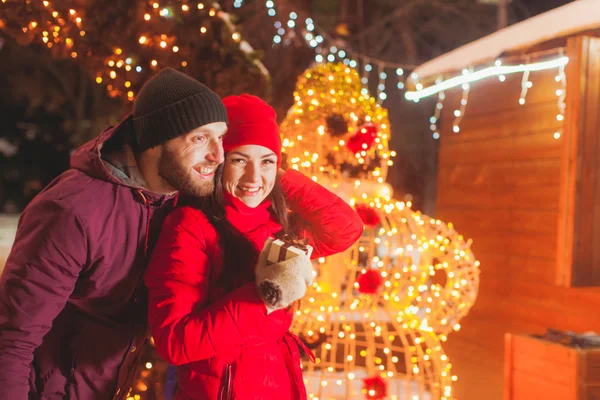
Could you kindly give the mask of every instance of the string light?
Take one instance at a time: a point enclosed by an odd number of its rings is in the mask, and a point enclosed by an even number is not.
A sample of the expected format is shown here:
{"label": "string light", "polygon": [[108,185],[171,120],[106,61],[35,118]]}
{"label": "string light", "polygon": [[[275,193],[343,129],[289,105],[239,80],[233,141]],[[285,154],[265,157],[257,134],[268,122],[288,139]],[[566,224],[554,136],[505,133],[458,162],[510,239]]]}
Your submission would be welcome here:
{"label": "string light", "polygon": [[[558,72],[554,80],[562,85],[556,91],[558,111],[556,115],[556,120],[561,123],[560,128],[555,131],[553,135],[554,139],[560,139],[564,128],[562,124],[565,118],[566,104],[565,105],[566,93],[566,79],[565,68],[568,62],[568,58],[563,55],[563,49],[560,49],[560,57],[554,60],[533,64],[529,63],[529,56],[526,64],[520,64],[519,68],[523,73],[521,81],[521,89],[519,100],[519,105],[525,105],[528,92],[533,86],[530,76],[531,71],[545,70],[558,67]],[[464,115],[467,104],[470,87],[469,82],[473,81],[472,77],[476,74],[471,71],[463,70],[462,77],[469,77],[469,79],[462,81],[463,94],[459,109],[454,111],[455,120],[453,124],[453,131],[456,133],[460,132],[460,123]],[[436,140],[440,137],[438,125],[439,118],[443,105],[444,91],[439,91],[434,115],[430,119],[430,128]],[[513,73],[518,72],[513,69],[509,70],[506,69],[502,70],[495,70],[501,83],[505,81],[504,73]],[[449,87],[449,80],[444,82],[439,77],[432,88],[437,90],[445,84]],[[495,68],[502,68],[502,60],[495,60]],[[417,87],[417,92],[410,92],[420,94],[425,91],[422,87]],[[461,82],[458,78],[454,78],[454,83]],[[416,82],[417,78],[416,76],[410,78]],[[416,101],[423,97],[415,96]]]}
{"label": "string light", "polygon": [[[382,66],[383,69],[396,69],[403,72],[398,75],[397,89],[403,90],[405,85],[402,77],[404,68],[397,64],[371,58],[355,52],[342,49],[335,43],[343,43],[340,39],[333,40],[329,38],[326,40],[338,48],[338,52],[324,52],[322,47],[327,36],[325,33],[319,34],[315,32],[316,26],[312,18],[308,17],[304,19],[304,30],[301,34],[308,46],[315,50],[315,62],[317,63],[341,61],[343,64],[352,68],[356,68],[358,64],[357,59],[366,63],[374,63]],[[272,36],[274,45],[285,44],[284,37],[287,33],[285,28],[294,29],[299,27],[298,18],[298,13],[291,11],[285,27],[280,21],[275,22],[276,33]],[[276,16],[275,3],[271,0],[266,0],[265,5],[269,16],[273,17]],[[387,98],[387,94],[383,90],[377,98],[378,103],[383,101]]]}
{"label": "string light", "polygon": [[479,71],[473,72],[452,78],[446,80],[430,87],[419,89],[415,91],[408,91],[404,94],[406,99],[415,101],[432,95],[464,84],[473,82],[493,76],[513,74],[527,71],[531,72],[545,70],[555,68],[566,65],[570,59],[566,56],[562,56],[553,60],[529,64],[524,64],[509,66],[504,65],[488,67]]}
{"label": "string light", "polygon": [[[376,183],[384,182],[394,153],[389,150],[390,127],[386,111],[369,95],[364,95],[360,77],[357,71],[341,63],[334,64],[321,64],[307,71],[300,77],[294,94],[295,104],[281,126],[282,135],[288,139],[283,141],[283,150],[290,161],[290,166],[309,176],[326,174],[330,177],[340,176],[340,165],[361,165],[361,167],[353,167],[352,174],[360,174]],[[367,135],[363,145],[360,135],[366,135],[358,129],[369,123],[379,127]],[[346,116],[338,115],[335,109],[347,110]],[[333,121],[326,122],[330,114],[336,114]],[[337,136],[329,133],[332,129],[339,129]],[[352,140],[358,141],[359,145],[358,149],[352,144]],[[302,143],[300,147],[298,137],[302,137]]]}
{"label": "string light", "polygon": [[[83,16],[87,15],[76,7],[65,9],[55,9],[53,0],[46,0],[38,5],[29,5],[17,34],[38,35],[40,40],[59,57],[69,56],[93,67],[91,71],[94,80],[99,84],[112,83],[105,87],[111,97],[120,96],[132,101],[142,80],[141,74],[146,66],[156,69],[174,62],[184,67],[188,63],[182,59],[188,55],[188,48],[176,45],[177,37],[153,33],[158,27],[153,26],[153,20],[158,22],[163,18],[181,17],[172,20],[177,21],[188,16],[195,17],[191,14],[200,14],[207,19],[214,18],[223,23],[231,38],[240,51],[248,53],[252,50],[248,43],[244,41],[227,14],[220,11],[219,3],[214,3],[210,9],[206,9],[204,3],[182,3],[171,0],[146,4],[140,11],[139,17],[146,27],[138,34],[133,47],[125,41],[115,47],[114,53],[105,57],[99,52],[90,54],[90,46],[84,29],[86,22]],[[149,54],[148,50],[170,50],[182,58],[178,60],[164,54],[152,54],[156,59],[150,60],[141,55],[137,46],[144,46],[143,54]],[[0,17],[18,15],[8,2],[9,8],[0,9]],[[266,74],[264,67],[258,60],[251,60],[262,74]],[[198,27],[201,33],[206,34],[210,24]],[[98,65],[103,65],[104,69],[98,69]],[[137,90],[123,90],[124,87]],[[129,86],[125,86],[125,82],[129,82]]]}
{"label": "string light", "polygon": [[385,91],[386,87],[386,82],[387,74],[384,70],[384,66],[380,64],[378,64],[378,70],[379,80],[377,90],[377,102],[381,105],[387,99],[387,95]]}
{"label": "string light", "polygon": [[[439,127],[439,123],[441,115],[443,108],[443,104],[445,97],[445,92],[442,91],[438,93],[438,99],[436,103],[434,111],[434,115],[430,119],[430,129],[432,132],[432,137],[436,140],[440,138]],[[438,81],[442,80],[441,76]]]}
{"label": "string light", "polygon": [[527,71],[524,71],[521,83],[521,92],[519,100],[519,105],[524,105],[526,101],[525,98],[527,94],[529,88],[531,88],[532,84],[529,80],[530,71],[526,70]]}
{"label": "string light", "polygon": [[[453,124],[453,133],[460,133],[460,124],[463,118],[466,111],[470,89],[470,83],[463,83],[462,87],[463,91],[462,97],[460,103],[459,108],[454,111],[455,120]],[[471,73],[471,71],[465,69],[463,71],[463,75],[467,75]]]}
{"label": "string light", "polygon": [[554,139],[559,139],[562,135],[563,129],[562,122],[564,121],[564,117],[566,109],[566,105],[565,101],[566,95],[566,81],[565,66],[563,65],[559,67],[558,74],[555,79],[556,81],[561,83],[561,88],[556,91],[558,107],[558,113],[556,117],[557,121],[561,122],[561,126],[554,134]]}

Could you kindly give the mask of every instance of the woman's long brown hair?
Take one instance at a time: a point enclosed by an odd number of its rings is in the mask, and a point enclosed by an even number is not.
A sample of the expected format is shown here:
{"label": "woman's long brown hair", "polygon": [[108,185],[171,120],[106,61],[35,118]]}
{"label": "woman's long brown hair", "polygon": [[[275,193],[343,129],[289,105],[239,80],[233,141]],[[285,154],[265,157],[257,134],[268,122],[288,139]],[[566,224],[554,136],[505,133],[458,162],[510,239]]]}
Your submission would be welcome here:
{"label": "woman's long brown hair", "polygon": [[[257,261],[259,253],[252,243],[236,228],[225,217],[225,189],[222,181],[223,169],[223,163],[215,170],[215,189],[211,195],[198,200],[197,204],[217,231],[221,248],[223,252],[223,268],[218,280],[220,287],[224,287],[228,292],[254,279],[253,268]],[[286,235],[294,237],[289,227],[287,203],[280,184],[279,178],[277,178],[274,187],[268,197],[271,202],[270,211],[282,228],[276,236],[280,237]],[[252,266],[246,269],[248,265]]]}

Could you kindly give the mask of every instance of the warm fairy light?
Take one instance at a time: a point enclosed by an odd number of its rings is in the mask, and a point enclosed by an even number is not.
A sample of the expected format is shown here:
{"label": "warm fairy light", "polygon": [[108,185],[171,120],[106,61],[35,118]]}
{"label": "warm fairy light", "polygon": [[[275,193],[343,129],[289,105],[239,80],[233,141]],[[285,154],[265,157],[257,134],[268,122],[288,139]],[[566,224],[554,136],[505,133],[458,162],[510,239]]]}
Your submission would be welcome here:
{"label": "warm fairy light", "polygon": [[[154,67],[175,63],[187,68],[189,61],[175,60],[166,53],[159,54],[157,50],[170,49],[174,53],[184,53],[184,46],[176,45],[178,38],[159,34],[164,27],[156,26],[152,17],[153,13],[168,19],[158,19],[161,24],[168,22],[172,24],[193,23],[187,17],[206,21],[209,16],[218,19],[224,33],[230,35],[235,46],[239,46],[239,50],[246,53],[252,50],[231,21],[228,14],[222,11],[217,2],[209,10],[205,10],[205,2],[194,3],[182,2],[176,6],[171,3],[162,3],[158,1],[151,1],[144,12],[139,15],[139,20],[149,22],[143,24],[143,30],[135,33],[134,40],[145,47],[144,52],[140,53],[126,42],[128,38],[119,38],[118,33],[110,37],[113,49],[113,56],[99,59],[101,52],[97,52],[90,48],[90,43],[80,39],[86,36],[86,31],[81,28],[86,24],[85,15],[90,15],[89,5],[81,3],[59,10],[54,8],[51,1],[45,0],[39,3],[31,2],[31,13],[25,16],[24,21],[18,21],[11,33],[18,35],[35,33],[42,42],[49,48],[61,50],[52,55],[59,57],[70,57],[80,59],[85,63],[90,63],[93,67],[93,79],[100,84],[111,78],[114,87],[106,87],[111,97],[126,97],[130,101],[134,95],[119,88],[139,88],[141,75],[146,65]],[[208,26],[196,25],[202,34],[206,34]],[[95,28],[91,41],[96,41],[99,30]],[[5,19],[1,18],[0,28],[6,29]],[[157,59],[150,61],[146,57],[153,56]],[[18,20],[17,14],[9,17]],[[260,61],[254,62],[260,69]],[[4,10],[0,10],[0,14],[4,17]],[[105,67],[97,69],[101,63]],[[262,69],[261,74],[267,73]],[[118,71],[111,71],[116,67]]]}
{"label": "warm fairy light", "polygon": [[[475,72],[465,69],[461,76],[443,81],[440,77],[436,80],[434,85],[426,89],[419,89],[415,92],[407,92],[405,97],[417,101],[421,98],[437,93],[438,98],[433,115],[430,119],[430,126],[434,139],[440,139],[439,122],[445,96],[444,89],[462,85],[463,93],[460,103],[459,108],[454,110],[455,119],[451,130],[455,133],[460,133],[460,123],[465,115],[470,89],[470,82],[492,76],[496,74],[501,82],[505,82],[505,74],[522,72],[521,83],[521,89],[518,102],[521,106],[525,105],[528,92],[533,87],[533,83],[530,79],[530,72],[558,68],[558,73],[554,80],[562,85],[556,91],[558,111],[555,118],[557,122],[564,123],[566,107],[565,101],[566,95],[566,79],[565,68],[569,60],[561,51],[560,57],[550,61],[521,64],[517,66],[503,66],[502,60],[496,60],[495,66]],[[562,125],[553,134],[554,139],[560,139],[564,129]]]}
{"label": "warm fairy light", "polygon": [[[387,175],[388,164],[385,160],[392,157],[388,149],[389,126],[386,109],[376,104],[376,100],[361,94],[362,86],[359,75],[355,70],[341,64],[323,64],[307,71],[299,78],[297,90],[294,94],[295,104],[281,127],[283,136],[302,142],[300,146],[293,146],[290,140],[284,142],[285,152],[294,160],[292,167],[308,175],[326,174],[328,179],[348,174],[367,179],[371,177],[376,181],[384,182]],[[373,133],[376,136],[367,138],[364,130],[357,129],[370,121],[377,121]],[[358,153],[352,151],[355,142],[362,142]],[[335,116],[339,121],[328,121],[330,114],[340,114]],[[352,136],[360,134],[365,135],[365,139],[357,137],[351,140]],[[320,154],[319,160],[313,160],[313,154]],[[331,129],[340,129],[332,134]]]}
{"label": "warm fairy light", "polygon": [[515,65],[510,66],[506,65],[497,65],[473,72],[463,73],[462,75],[448,79],[432,86],[415,91],[406,91],[405,98],[409,100],[417,101],[421,99],[432,95],[464,84],[473,82],[493,76],[506,75],[515,73],[539,71],[565,66],[569,61],[569,57],[562,56],[557,59],[535,63]]}
{"label": "warm fairy light", "polygon": [[[295,315],[293,330],[312,346],[319,362],[303,364],[303,373],[310,398],[347,397],[347,393],[379,393],[383,384],[390,398],[400,399],[407,381],[426,383],[415,386],[409,398],[451,398],[451,366],[441,347],[449,332],[460,329],[459,320],[467,314],[476,299],[480,267],[470,250],[470,243],[454,231],[451,225],[425,216],[412,210],[410,202],[403,203],[392,200],[392,190],[384,183],[395,152],[389,151],[390,128],[386,110],[364,91],[357,72],[341,64],[325,64],[306,71],[299,79],[294,96],[294,103],[281,127],[283,146],[291,167],[301,171],[327,186],[355,207],[361,207],[363,217],[375,221],[372,226],[366,223],[364,234],[346,254],[317,260],[315,283],[310,288],[303,306]],[[458,109],[457,118],[464,116],[464,109]],[[368,121],[378,125],[374,131]]]}
{"label": "warm fairy light", "polygon": [[[566,82],[565,65],[560,65],[558,73],[555,80],[561,84],[561,88],[556,90],[558,110],[556,117],[557,121],[562,122],[564,121],[564,118],[566,109],[566,105],[565,101],[566,97]],[[564,128],[562,126],[554,133],[553,137],[556,139],[560,139]]]}
{"label": "warm fairy light", "polygon": [[465,115],[466,109],[468,103],[468,99],[470,91],[470,84],[464,83],[462,86],[463,92],[462,97],[460,103],[460,108],[454,112],[455,120],[453,124],[453,133],[460,133],[460,124]]}

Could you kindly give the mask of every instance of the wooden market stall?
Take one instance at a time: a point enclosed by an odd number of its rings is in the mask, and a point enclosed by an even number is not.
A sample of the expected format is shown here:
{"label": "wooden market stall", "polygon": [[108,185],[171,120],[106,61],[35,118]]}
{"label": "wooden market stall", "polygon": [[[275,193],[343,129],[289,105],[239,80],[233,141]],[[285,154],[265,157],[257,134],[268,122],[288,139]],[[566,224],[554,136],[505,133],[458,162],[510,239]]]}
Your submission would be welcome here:
{"label": "wooden market stall", "polygon": [[[435,217],[454,223],[459,232],[473,239],[473,251],[481,262],[480,294],[469,316],[463,320],[460,332],[451,334],[445,346],[459,378],[454,390],[460,400],[486,400],[513,399],[510,388],[504,392],[505,332],[543,334],[549,328],[578,331],[600,330],[600,0],[579,0],[512,26],[432,60],[416,69],[411,81],[412,91],[407,93],[408,99],[430,96],[438,99],[431,129],[440,142],[437,209]],[[560,364],[550,362],[535,367],[541,380],[547,375],[545,368],[562,369]],[[600,385],[594,397],[580,397],[587,399],[600,399]],[[557,382],[547,382],[551,393]],[[563,399],[557,386],[555,398]]]}

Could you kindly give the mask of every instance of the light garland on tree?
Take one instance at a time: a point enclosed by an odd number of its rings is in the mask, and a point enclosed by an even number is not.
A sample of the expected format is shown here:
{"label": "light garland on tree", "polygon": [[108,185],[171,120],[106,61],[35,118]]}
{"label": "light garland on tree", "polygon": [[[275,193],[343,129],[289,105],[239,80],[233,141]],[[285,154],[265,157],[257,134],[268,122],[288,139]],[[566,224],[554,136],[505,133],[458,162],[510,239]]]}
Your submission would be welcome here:
{"label": "light garland on tree", "polygon": [[[396,71],[397,82],[396,89],[403,90],[405,86],[404,80],[404,70],[408,68],[414,68],[414,66],[380,60],[348,49],[348,45],[341,39],[333,39],[322,30],[318,29],[313,19],[309,17],[304,18],[304,29],[299,22],[299,14],[292,11],[285,26],[279,20],[274,23],[276,31],[273,37],[273,45],[285,44],[284,36],[300,28],[304,31],[300,33],[308,45],[315,50],[315,62],[319,64],[340,62],[352,68],[357,68],[359,64],[371,67],[362,74],[364,86],[368,89],[369,77],[373,64],[378,66],[377,103],[382,104],[387,99],[386,80],[389,71]],[[269,16],[276,16],[275,2],[271,0],[266,0],[265,5]]]}
{"label": "light garland on tree", "polygon": [[[386,112],[370,94],[364,96],[360,75],[343,63],[318,65],[300,76],[295,93],[295,102],[281,126],[284,150],[291,168],[298,169],[330,189],[356,208],[366,227],[363,235],[348,252],[320,259],[315,267],[316,278],[296,313],[293,329],[316,354],[316,364],[304,363],[304,375],[310,399],[337,399],[360,396],[369,399],[447,400],[452,398],[452,384],[457,378],[451,374],[451,365],[441,346],[450,332],[460,329],[460,319],[466,315],[476,299],[479,280],[479,264],[470,250],[470,243],[457,233],[452,226],[412,211],[411,204],[392,200],[392,190],[385,180],[393,152],[388,150],[389,126]],[[375,150],[381,153],[378,162],[371,164]]]}
{"label": "light garland on tree", "polygon": [[74,3],[71,8],[66,5],[70,2],[59,0],[45,0],[39,4],[27,1],[10,3],[0,7],[0,15],[8,19],[18,17],[27,21],[20,28],[9,21],[4,23],[10,31],[26,37],[27,43],[39,39],[59,58],[69,57],[80,58],[92,74],[96,83],[105,85],[111,97],[124,96],[131,101],[135,98],[136,91],[147,78],[147,70],[155,71],[167,66],[171,66],[188,69],[198,50],[188,46],[192,39],[190,35],[175,35],[174,26],[185,20],[185,28],[189,30],[192,26],[202,36],[214,41],[215,35],[222,35],[219,31],[211,32],[213,20],[225,27],[230,44],[237,47],[254,65],[262,76],[268,77],[268,73],[262,63],[250,56],[253,50],[248,43],[244,41],[227,14],[221,10],[218,3],[188,2],[178,0],[148,1],[136,2],[132,9],[141,24],[140,32],[135,32],[135,40],[118,38],[114,41],[106,41],[104,37],[100,39],[94,28],[87,25],[84,13],[89,12]]}

